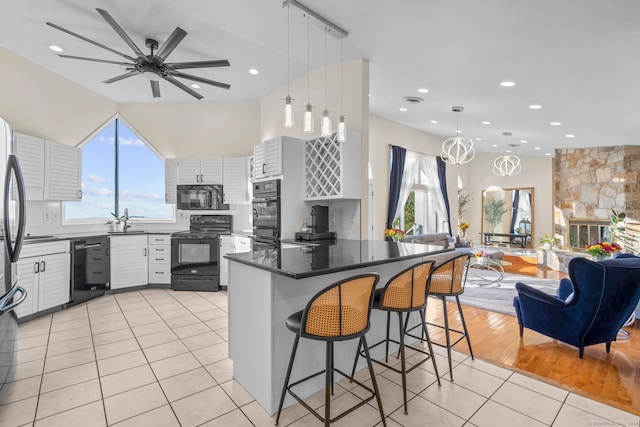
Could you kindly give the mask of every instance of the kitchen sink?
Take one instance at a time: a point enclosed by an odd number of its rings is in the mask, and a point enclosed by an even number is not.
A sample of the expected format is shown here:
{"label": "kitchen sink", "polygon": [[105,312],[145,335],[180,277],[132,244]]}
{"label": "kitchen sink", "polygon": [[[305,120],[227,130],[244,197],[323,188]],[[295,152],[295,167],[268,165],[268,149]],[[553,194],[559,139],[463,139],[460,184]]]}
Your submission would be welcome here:
{"label": "kitchen sink", "polygon": [[51,239],[55,237],[52,235],[26,235],[24,238],[24,240],[32,240]]}
{"label": "kitchen sink", "polygon": [[139,234],[143,234],[146,232],[143,230],[136,230],[134,231],[130,230],[128,231],[108,231],[107,234],[112,235],[122,235]]}

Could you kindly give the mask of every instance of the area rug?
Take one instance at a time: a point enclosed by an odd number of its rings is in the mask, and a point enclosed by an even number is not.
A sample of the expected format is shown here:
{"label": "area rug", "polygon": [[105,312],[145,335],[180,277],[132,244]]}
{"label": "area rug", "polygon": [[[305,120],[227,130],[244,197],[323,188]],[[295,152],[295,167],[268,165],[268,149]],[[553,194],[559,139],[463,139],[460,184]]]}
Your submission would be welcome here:
{"label": "area rug", "polygon": [[[518,282],[522,282],[533,287],[541,290],[549,294],[555,294],[558,287],[559,281],[554,279],[546,279],[523,275],[504,273],[504,279],[497,284],[483,285],[479,284],[480,281],[469,278],[466,284],[464,293],[460,297],[460,302],[463,304],[501,313],[515,316],[515,310],[513,306],[513,298],[518,295],[514,285]],[[488,279],[498,279],[498,274],[493,272],[487,271],[482,276]]]}

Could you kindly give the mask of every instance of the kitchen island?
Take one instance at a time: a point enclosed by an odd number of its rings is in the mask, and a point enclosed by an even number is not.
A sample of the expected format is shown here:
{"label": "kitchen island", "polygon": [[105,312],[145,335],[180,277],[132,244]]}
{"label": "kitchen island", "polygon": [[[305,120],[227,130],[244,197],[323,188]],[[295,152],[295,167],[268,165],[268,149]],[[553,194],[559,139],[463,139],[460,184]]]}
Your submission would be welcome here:
{"label": "kitchen island", "polygon": [[[256,400],[270,414],[276,413],[294,336],[285,326],[285,319],[295,312],[303,309],[313,296],[328,285],[350,276],[374,271],[381,276],[377,287],[382,287],[395,274],[421,260],[449,257],[454,249],[420,244],[377,241],[339,240],[334,245],[283,249],[266,249],[245,253],[227,255],[230,274],[228,295],[229,305],[229,355],[233,362],[233,376]],[[301,341],[292,373],[293,381],[324,368],[324,342],[305,339]],[[357,340],[338,343],[335,347],[335,365],[346,372],[350,371],[356,351]],[[371,327],[366,339],[371,344],[385,337],[386,315],[374,310],[371,317]],[[300,396],[306,397],[323,388],[324,377],[321,376],[296,388]],[[371,352],[374,358],[382,357],[383,345]],[[392,337],[397,338],[397,325],[391,322]],[[287,396],[285,407],[293,403],[293,399]],[[419,316],[414,316],[413,321],[417,322]]]}

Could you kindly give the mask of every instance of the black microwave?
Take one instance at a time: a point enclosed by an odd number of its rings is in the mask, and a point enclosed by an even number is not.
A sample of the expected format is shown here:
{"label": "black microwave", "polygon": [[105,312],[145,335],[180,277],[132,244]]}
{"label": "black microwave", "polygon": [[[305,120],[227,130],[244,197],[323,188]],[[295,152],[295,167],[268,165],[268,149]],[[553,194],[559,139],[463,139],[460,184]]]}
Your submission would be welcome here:
{"label": "black microwave", "polygon": [[213,184],[215,185],[177,185],[177,209],[186,210],[229,210],[229,205],[223,203],[224,200],[223,185]]}

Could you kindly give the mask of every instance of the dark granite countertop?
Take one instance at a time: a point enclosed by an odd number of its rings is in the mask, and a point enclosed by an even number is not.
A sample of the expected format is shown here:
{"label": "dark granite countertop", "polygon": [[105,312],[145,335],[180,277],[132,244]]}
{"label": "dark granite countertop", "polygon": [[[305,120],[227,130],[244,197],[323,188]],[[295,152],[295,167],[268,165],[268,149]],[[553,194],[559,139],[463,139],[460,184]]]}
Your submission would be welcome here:
{"label": "dark granite countertop", "polygon": [[337,239],[333,245],[284,249],[263,249],[245,253],[229,254],[224,258],[295,279],[311,277],[325,274],[371,266],[446,252],[452,251],[456,248],[445,248],[441,246],[426,245],[411,243],[400,243],[381,241],[353,240]]}

